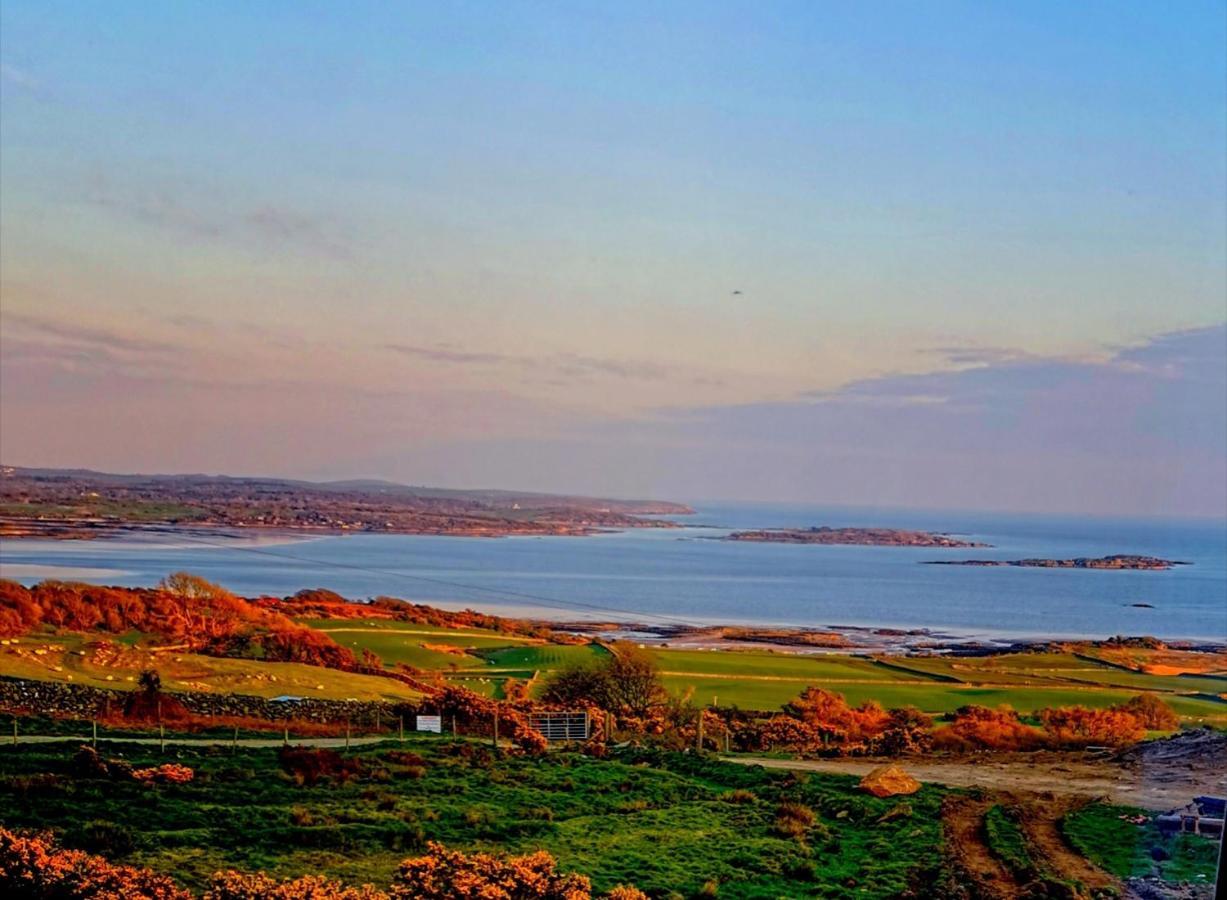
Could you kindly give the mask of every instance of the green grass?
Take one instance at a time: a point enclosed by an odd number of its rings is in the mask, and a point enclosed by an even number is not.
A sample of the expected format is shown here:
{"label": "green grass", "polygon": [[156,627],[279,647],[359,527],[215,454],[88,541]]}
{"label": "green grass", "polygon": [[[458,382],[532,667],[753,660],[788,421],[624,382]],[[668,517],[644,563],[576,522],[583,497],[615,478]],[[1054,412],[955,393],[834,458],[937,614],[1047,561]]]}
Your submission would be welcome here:
{"label": "green grass", "polygon": [[[1116,689],[1103,690],[1037,686],[970,687],[935,682],[930,685],[884,683],[846,684],[804,681],[740,679],[735,677],[713,679],[690,676],[664,676],[665,686],[674,694],[683,694],[693,688],[693,702],[703,704],[718,701],[720,705],[734,705],[747,709],[775,709],[795,698],[807,685],[825,686],[842,695],[853,705],[875,700],[887,708],[912,705],[928,713],[943,714],[969,704],[994,707],[1006,703],[1025,715],[1046,707],[1077,705],[1092,707],[1106,707],[1127,701],[1135,693]],[[1180,714],[1188,717],[1225,716],[1227,705],[1204,699],[1164,696],[1165,700]]]}
{"label": "green grass", "polygon": [[[189,785],[150,788],[128,783],[73,779],[68,773],[73,744],[0,748],[0,822],[9,827],[52,828],[69,844],[96,850],[85,823],[107,821],[132,838],[136,849],[125,861],[162,870],[197,888],[218,868],[263,869],[282,877],[317,871],[350,883],[387,884],[400,861],[434,839],[461,849],[519,853],[543,848],[557,856],[561,868],[590,875],[598,891],[631,881],[654,896],[695,896],[709,879],[719,882],[721,898],[890,897],[936,882],[941,864],[940,789],[928,785],[905,801],[874,799],[857,790],[854,779],[835,776],[800,777],[680,754],[629,751],[604,762],[567,752],[538,759],[498,755],[477,744],[416,736],[403,745],[426,760],[419,770],[397,762],[385,748],[364,748],[353,753],[367,762],[366,774],[350,782],[301,787],[281,771],[274,751],[179,749],[173,756],[199,772]],[[818,822],[798,839],[775,833],[776,808],[781,801],[805,804],[817,814]],[[122,754],[137,765],[163,761],[144,747],[104,744],[103,755]],[[730,802],[733,790],[751,792],[747,802]]]}
{"label": "green grass", "polygon": [[100,498],[87,498],[78,504],[21,503],[17,502],[0,503],[0,514],[12,516],[37,517],[54,520],[84,517],[101,517],[116,518],[132,522],[150,522],[171,520],[192,521],[208,518],[208,511],[202,508],[174,503],[116,500]]}
{"label": "green grass", "polygon": [[652,652],[661,671],[673,673],[699,673],[735,676],[757,675],[809,681],[815,683],[826,680],[877,681],[881,682],[915,680],[927,680],[929,676],[922,673],[909,673],[865,659],[846,656],[824,655],[782,654],[757,651],[710,651],[659,649]]}
{"label": "green grass", "polygon": [[555,669],[572,664],[594,663],[608,655],[608,651],[596,644],[576,645],[550,645],[501,648],[481,652],[481,654],[494,669],[530,673],[534,671]]}
{"label": "green grass", "polygon": [[[1165,881],[1213,884],[1217,862],[1218,843],[1202,836],[1185,834],[1163,837],[1152,821],[1140,826],[1124,820],[1120,816],[1134,816],[1146,813],[1136,808],[1099,804],[1093,804],[1072,813],[1063,820],[1062,829],[1071,846],[1106,870],[1121,878],[1159,874]],[[1168,858],[1154,861],[1151,850],[1158,847]]]}
{"label": "green grass", "polygon": [[1015,812],[1000,805],[994,805],[987,812],[984,825],[988,844],[993,853],[1020,879],[1028,879],[1036,870],[1035,864],[1028,849],[1027,843]]}

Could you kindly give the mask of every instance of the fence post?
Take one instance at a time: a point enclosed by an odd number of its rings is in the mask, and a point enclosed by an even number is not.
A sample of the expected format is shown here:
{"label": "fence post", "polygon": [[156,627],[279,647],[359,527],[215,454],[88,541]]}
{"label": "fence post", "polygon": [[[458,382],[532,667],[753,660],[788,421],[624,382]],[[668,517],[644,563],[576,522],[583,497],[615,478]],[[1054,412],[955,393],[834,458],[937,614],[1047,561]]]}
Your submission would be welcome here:
{"label": "fence post", "polygon": [[96,747],[97,743],[98,736],[97,732],[98,732],[97,720],[93,718],[92,723],[92,745]]}
{"label": "fence post", "polygon": [[350,721],[348,716],[346,720],[345,737],[345,749],[348,751],[350,747]]}
{"label": "fence post", "polygon": [[499,717],[498,708],[495,707],[493,715],[493,745],[496,750],[498,746],[499,728]]}
{"label": "fence post", "polygon": [[160,748],[160,752],[165,753],[165,742],[164,725],[161,723],[159,723],[159,732]]}
{"label": "fence post", "polygon": [[701,752],[703,748],[704,720],[703,719],[703,710],[701,707],[698,711],[698,716],[696,734],[696,751]]}
{"label": "fence post", "polygon": [[285,724],[283,734],[283,745],[288,746],[289,742],[288,725]]}
{"label": "fence post", "polygon": [[15,747],[18,743],[18,724],[17,717],[14,715],[12,722],[12,742]]}
{"label": "fence post", "polygon": [[399,739],[402,743],[404,740],[404,723],[403,714],[398,717],[398,723]]}

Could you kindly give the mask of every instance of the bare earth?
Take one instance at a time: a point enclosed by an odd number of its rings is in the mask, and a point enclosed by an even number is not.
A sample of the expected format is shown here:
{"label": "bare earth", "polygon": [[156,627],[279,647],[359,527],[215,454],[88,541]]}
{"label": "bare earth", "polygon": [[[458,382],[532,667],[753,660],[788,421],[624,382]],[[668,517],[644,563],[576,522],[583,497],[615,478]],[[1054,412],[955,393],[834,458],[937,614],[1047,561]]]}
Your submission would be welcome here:
{"label": "bare earth", "polygon": [[1046,793],[1065,796],[1105,797],[1114,802],[1160,812],[1189,803],[1195,795],[1227,793],[1227,736],[1215,752],[1197,760],[1178,756],[1170,760],[1148,758],[1144,761],[1121,762],[1110,757],[1093,758],[1085,754],[1040,753],[952,760],[887,760],[863,758],[851,759],[792,760],[738,757],[728,757],[730,762],[776,768],[862,776],[874,767],[896,761],[918,780],[958,787],[980,787],[992,791]]}

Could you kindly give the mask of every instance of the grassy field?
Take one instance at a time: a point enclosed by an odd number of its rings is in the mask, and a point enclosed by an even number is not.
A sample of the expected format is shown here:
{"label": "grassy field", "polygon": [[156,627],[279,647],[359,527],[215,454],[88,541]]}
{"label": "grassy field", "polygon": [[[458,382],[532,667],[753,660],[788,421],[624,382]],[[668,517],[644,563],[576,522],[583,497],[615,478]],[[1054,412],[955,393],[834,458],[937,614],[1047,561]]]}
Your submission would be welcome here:
{"label": "grassy field", "polygon": [[[1175,882],[1212,883],[1219,849],[1217,841],[1190,834],[1162,835],[1152,822],[1139,826],[1125,820],[1142,812],[1138,809],[1100,804],[1092,804],[1067,816],[1061,826],[1066,838],[1072,847],[1106,870],[1122,878],[1134,876],[1160,875],[1166,880]],[[1161,859],[1155,860],[1154,848],[1161,849]]]}
{"label": "grassy field", "polygon": [[[717,703],[749,709],[776,709],[813,684],[843,693],[854,705],[875,699],[886,707],[911,705],[931,713],[947,713],[969,703],[989,705],[1008,704],[1027,714],[1048,706],[1077,705],[1103,707],[1123,702],[1139,691],[1157,691],[1187,722],[1227,724],[1227,703],[1217,695],[1227,692],[1227,679],[1207,676],[1159,676],[1133,672],[1070,653],[1026,653],[977,658],[905,658],[882,660],[850,656],[748,650],[705,650],[652,647],[651,651],[671,693],[691,696],[695,703]],[[487,695],[500,696],[502,678],[526,679],[567,664],[595,660],[607,651],[598,646],[562,646],[476,629],[455,631],[383,620],[315,620],[308,622],[358,652],[367,647],[390,665],[399,662],[446,673],[448,678]]]}
{"label": "grassy field", "polygon": [[[969,703],[993,706],[1006,703],[1027,715],[1045,707],[1076,705],[1103,707],[1124,702],[1141,690],[1157,692],[1187,723],[1227,725],[1227,678],[1203,675],[1154,675],[1134,672],[1071,653],[1033,653],[971,658],[872,658],[735,649],[718,651],[655,647],[651,649],[669,691],[702,704],[734,705],[744,709],[775,710],[812,684],[842,693],[853,705],[874,700],[886,707],[913,706],[930,713],[947,713]],[[0,647],[0,673],[110,687],[131,686],[142,669],[157,664],[169,689],[231,691],[269,696],[287,693],[336,698],[406,698],[413,691],[395,682],[304,666],[148,651],[156,642],[134,633],[110,639],[123,651],[105,659],[85,649],[89,641],[104,637],[71,634],[62,636],[30,636]],[[595,662],[609,652],[598,644],[562,645],[475,628],[455,629],[376,619],[307,621],[356,653],[370,649],[389,667],[403,663],[426,672],[434,672],[488,696],[501,697],[506,679],[526,680],[569,664]]]}
{"label": "grassy field", "polygon": [[135,641],[120,643],[117,652],[105,652],[90,645],[90,635],[68,634],[51,637],[36,635],[10,640],[0,647],[0,674],[12,676],[108,688],[133,689],[141,672],[151,667],[160,671],[165,689],[244,694],[268,697],[286,694],[334,699],[385,700],[412,700],[421,694],[395,680],[293,663],[273,663],[257,660],[222,658],[171,651],[156,653],[134,646]]}
{"label": "grassy field", "polygon": [[[302,786],[280,768],[275,751],[180,750],[175,757],[198,772],[192,784],[151,788],[130,783],[75,779],[67,773],[74,744],[0,748],[0,819],[7,827],[50,827],[68,843],[162,870],[198,888],[216,868],[264,869],[282,876],[317,871],[352,882],[387,883],[400,860],[434,839],[459,848],[520,852],[543,847],[556,855],[562,868],[589,874],[599,890],[630,881],[660,897],[690,897],[715,887],[723,898],[831,897],[890,897],[937,880],[942,866],[939,788],[927,787],[909,798],[878,800],[857,790],[853,779],[836,776],[802,778],[680,754],[661,755],[638,751],[605,762],[566,752],[541,759],[505,757],[472,743],[414,737],[402,747],[421,757],[419,761],[383,747],[355,752],[365,763],[362,774],[349,781]],[[815,821],[791,835],[776,825],[781,802],[800,804],[815,813]],[[120,753],[136,764],[163,761],[133,745],[103,745],[104,756]]]}

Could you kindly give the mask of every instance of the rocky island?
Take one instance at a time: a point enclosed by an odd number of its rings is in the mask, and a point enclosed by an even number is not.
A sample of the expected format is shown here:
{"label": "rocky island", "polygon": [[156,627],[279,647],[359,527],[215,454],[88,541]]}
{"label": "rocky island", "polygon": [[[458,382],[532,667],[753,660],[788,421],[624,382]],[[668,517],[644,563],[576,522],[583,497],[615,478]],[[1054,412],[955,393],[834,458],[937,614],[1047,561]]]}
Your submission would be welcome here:
{"label": "rocky island", "polygon": [[932,565],[982,566],[993,567],[1066,568],[1116,570],[1167,570],[1179,565],[1189,565],[1185,562],[1169,560],[1150,556],[1117,554],[1096,558],[1052,559],[1036,558],[1016,560],[940,560],[926,561]]}
{"label": "rocky island", "polygon": [[945,533],[883,528],[839,527],[820,526],[800,529],[766,529],[731,532],[724,540],[800,544],[921,547],[982,548],[990,545],[964,540]]}

